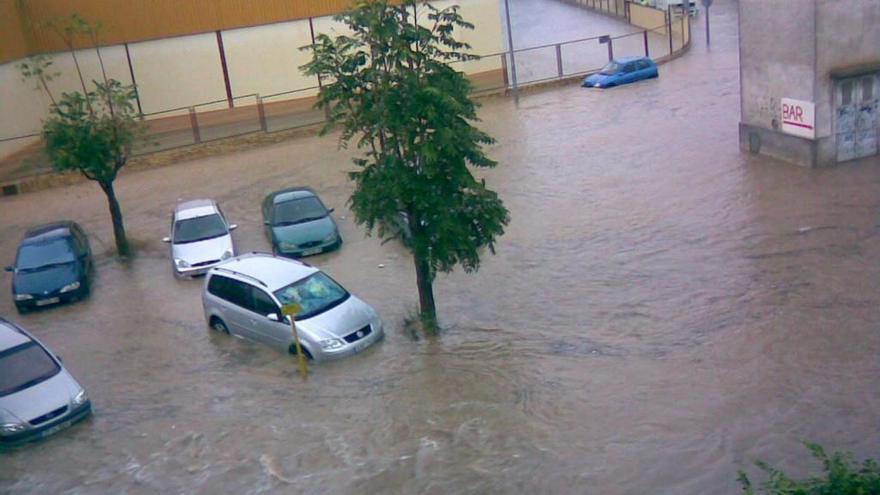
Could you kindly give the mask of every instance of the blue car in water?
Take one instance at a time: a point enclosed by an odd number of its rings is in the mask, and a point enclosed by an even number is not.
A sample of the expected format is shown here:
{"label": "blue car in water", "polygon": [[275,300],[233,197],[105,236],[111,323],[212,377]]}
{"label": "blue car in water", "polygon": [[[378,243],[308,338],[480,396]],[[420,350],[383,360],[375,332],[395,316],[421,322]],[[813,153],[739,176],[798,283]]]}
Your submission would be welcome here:
{"label": "blue car in water", "polygon": [[647,57],[626,57],[612,60],[598,72],[588,76],[582,81],[582,87],[591,87],[606,88],[634,82],[645,79],[654,78],[658,77],[658,72],[657,67],[653,60]]}

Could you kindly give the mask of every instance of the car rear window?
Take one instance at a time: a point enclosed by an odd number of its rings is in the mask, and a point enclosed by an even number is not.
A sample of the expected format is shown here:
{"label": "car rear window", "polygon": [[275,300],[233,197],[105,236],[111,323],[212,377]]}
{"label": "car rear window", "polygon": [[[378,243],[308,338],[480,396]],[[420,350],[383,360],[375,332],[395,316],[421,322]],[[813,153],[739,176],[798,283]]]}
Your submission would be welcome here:
{"label": "car rear window", "polygon": [[29,342],[0,352],[0,398],[38,384],[56,375],[61,369],[53,359],[47,354],[43,348],[34,342]]}
{"label": "car rear window", "polygon": [[251,298],[247,290],[249,286],[237,280],[215,274],[211,276],[208,285],[208,292],[218,297],[236,305],[248,308],[252,305],[249,304]]}

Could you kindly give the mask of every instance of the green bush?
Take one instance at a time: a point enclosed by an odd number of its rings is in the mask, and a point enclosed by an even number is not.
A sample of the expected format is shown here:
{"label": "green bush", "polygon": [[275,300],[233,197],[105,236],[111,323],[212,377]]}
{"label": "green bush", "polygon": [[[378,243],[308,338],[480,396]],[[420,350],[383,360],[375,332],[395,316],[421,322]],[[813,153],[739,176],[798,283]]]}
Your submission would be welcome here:
{"label": "green bush", "polygon": [[[803,443],[823,465],[824,475],[799,481],[791,479],[781,471],[762,461],[757,461],[756,465],[768,475],[769,479],[760,485],[761,492],[770,495],[880,495],[880,469],[877,462],[872,459],[865,460],[861,465],[855,461],[851,453],[836,452],[829,457],[820,445],[809,442]],[[756,491],[752,483],[744,471],[739,471],[738,479],[746,495],[754,495]]]}

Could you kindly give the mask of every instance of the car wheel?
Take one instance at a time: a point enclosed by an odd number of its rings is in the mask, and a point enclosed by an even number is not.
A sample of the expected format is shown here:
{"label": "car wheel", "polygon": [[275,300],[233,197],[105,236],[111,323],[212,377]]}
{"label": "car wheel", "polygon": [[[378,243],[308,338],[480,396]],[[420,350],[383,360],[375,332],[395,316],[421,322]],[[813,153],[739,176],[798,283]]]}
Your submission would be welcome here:
{"label": "car wheel", "polygon": [[230,332],[228,328],[225,323],[221,319],[216,317],[212,317],[210,321],[210,327],[215,330],[219,332],[224,333],[228,335]]}
{"label": "car wheel", "polygon": [[[313,356],[311,354],[308,349],[303,346],[303,349],[305,357],[309,360],[313,360]],[[289,353],[292,355],[297,355],[297,351],[296,346],[295,344],[291,344],[289,348]]]}

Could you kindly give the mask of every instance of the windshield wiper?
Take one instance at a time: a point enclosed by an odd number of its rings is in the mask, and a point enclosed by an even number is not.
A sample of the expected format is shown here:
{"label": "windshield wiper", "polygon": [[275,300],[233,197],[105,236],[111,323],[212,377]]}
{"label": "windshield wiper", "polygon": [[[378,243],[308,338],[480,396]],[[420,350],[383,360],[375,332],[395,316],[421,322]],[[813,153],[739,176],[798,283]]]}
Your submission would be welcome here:
{"label": "windshield wiper", "polygon": [[19,268],[18,271],[25,272],[30,272],[42,270],[49,268],[66,265],[72,263],[73,260],[69,261],[51,263],[35,267]]}
{"label": "windshield wiper", "polygon": [[212,239],[226,235],[226,232],[194,239],[189,239],[182,241],[177,241],[173,244],[182,244],[193,243],[207,240]]}
{"label": "windshield wiper", "polygon": [[280,227],[292,225],[297,224],[318,220],[323,218],[327,215],[319,215],[321,216],[307,217],[303,218],[293,221],[288,221],[278,222],[272,225],[275,227]]}

